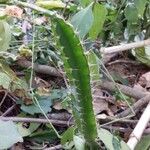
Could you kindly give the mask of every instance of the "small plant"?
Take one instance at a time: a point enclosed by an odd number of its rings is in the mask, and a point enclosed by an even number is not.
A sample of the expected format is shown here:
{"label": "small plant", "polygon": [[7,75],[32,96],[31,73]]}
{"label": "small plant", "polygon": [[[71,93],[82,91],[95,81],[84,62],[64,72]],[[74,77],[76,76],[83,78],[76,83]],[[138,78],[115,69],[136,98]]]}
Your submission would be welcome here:
{"label": "small plant", "polygon": [[[19,0],[12,0],[7,3],[6,9],[2,9],[4,13],[0,16],[1,36],[0,47],[2,60],[0,61],[1,67],[1,86],[5,89],[19,95],[15,95],[20,99],[17,107],[21,108],[21,116],[29,114],[34,117],[34,114],[44,115],[46,119],[34,125],[35,118],[26,118],[23,121],[27,119],[31,124],[27,129],[23,130],[23,123],[16,124],[12,122],[8,130],[15,132],[15,138],[11,138],[6,142],[5,131],[1,134],[0,147],[6,149],[19,141],[22,142],[24,137],[36,138],[40,136],[43,138],[46,134],[46,139],[51,140],[52,133],[56,139],[61,140],[59,146],[64,149],[91,150],[97,150],[101,148],[101,142],[105,145],[105,149],[114,150],[129,150],[128,145],[132,147],[132,141],[131,145],[120,140],[122,139],[115,136],[108,131],[98,126],[94,113],[95,107],[99,108],[99,105],[95,106],[96,98],[105,99],[103,96],[94,93],[95,87],[95,82],[99,81],[101,88],[103,82],[100,78],[100,64],[102,69],[106,70],[106,73],[102,70],[106,74],[115,82],[101,61],[105,48],[98,51],[101,46],[117,45],[117,43],[125,42],[135,40],[142,38],[147,38],[149,29],[148,22],[150,7],[149,0],[144,0],[142,4],[140,0],[132,2],[126,1],[120,3],[119,1],[114,2],[102,1],[81,0],[65,2],[57,1],[36,1],[36,5],[18,1]],[[62,94],[53,94],[48,91],[32,86],[32,81],[34,78],[34,70],[38,72],[38,66],[49,68],[50,72],[49,75],[55,75],[60,77],[64,77],[59,71],[53,67],[63,63],[64,71],[66,75],[65,81],[67,89],[65,93],[68,97],[59,96]],[[61,136],[54,127],[47,114],[55,109],[53,100],[63,99],[64,104],[70,104],[74,121],[74,125],[67,129]],[[31,69],[25,75],[25,79],[31,82],[29,88],[24,79],[18,78],[8,65],[13,61],[18,64],[18,58],[31,63]],[[146,63],[144,55],[148,59],[148,47],[140,49],[133,49],[132,54],[139,60],[148,65],[148,60]],[[115,116],[109,119],[113,122],[106,121],[102,126],[118,121],[119,117],[118,113],[111,111]],[[117,85],[117,100],[126,99]],[[8,55],[6,50],[15,50],[15,54],[9,58],[3,54]],[[8,24],[10,16],[14,18],[15,23],[20,23],[14,26]],[[3,131],[3,127],[7,130],[7,124],[2,120],[0,129]],[[44,125],[38,134],[38,129],[43,122],[48,124]],[[66,20],[57,13],[61,12],[69,20]],[[125,80],[117,76],[117,79],[124,84]],[[110,110],[106,108],[107,114],[113,116]],[[27,29],[28,21],[33,30]],[[16,119],[20,121],[20,117],[11,117]],[[30,8],[25,10],[19,6]],[[110,107],[109,101],[105,107]],[[2,119],[12,119],[3,116]],[[15,57],[19,49],[19,56]],[[105,112],[100,110],[97,114]],[[4,103],[2,99],[0,106]],[[51,128],[52,132],[49,132],[49,127]],[[25,23],[25,30],[22,29]],[[105,120],[109,120],[108,115]],[[20,116],[19,111],[16,115]],[[11,135],[8,131],[7,136]],[[95,94],[92,99],[92,93]],[[142,59],[139,57],[143,54]],[[118,106],[113,108],[119,109]],[[14,39],[12,41],[11,34]],[[141,49],[143,53],[139,53]],[[7,63],[4,62],[7,58]],[[53,65],[50,68],[49,64]],[[67,95],[67,90],[70,95]],[[39,121],[37,116],[36,121]],[[31,12],[30,9],[35,10]],[[29,38],[31,34],[32,39]],[[27,20],[22,19],[25,17]],[[30,16],[32,14],[32,20]],[[104,104],[103,102],[100,107]],[[116,126],[117,124],[111,125]],[[29,10],[29,15],[27,10]],[[31,70],[31,75],[29,74]],[[123,107],[119,104],[121,108]],[[94,102],[94,111],[93,109]]]}
{"label": "small plant", "polygon": [[60,18],[54,18],[54,22],[56,23],[56,30],[57,36],[61,46],[62,57],[64,62],[65,70],[69,79],[70,85],[71,85],[76,88],[75,89],[75,93],[73,93],[72,106],[74,117],[76,121],[76,124],[80,132],[84,137],[86,141],[86,145],[88,149],[96,149],[98,148],[98,144],[96,143],[97,131],[96,123],[93,108],[92,101],[92,97],[90,83],[90,73],[88,64],[86,56],[85,56],[83,47],[78,37],[75,33],[71,25],[62,19]]}

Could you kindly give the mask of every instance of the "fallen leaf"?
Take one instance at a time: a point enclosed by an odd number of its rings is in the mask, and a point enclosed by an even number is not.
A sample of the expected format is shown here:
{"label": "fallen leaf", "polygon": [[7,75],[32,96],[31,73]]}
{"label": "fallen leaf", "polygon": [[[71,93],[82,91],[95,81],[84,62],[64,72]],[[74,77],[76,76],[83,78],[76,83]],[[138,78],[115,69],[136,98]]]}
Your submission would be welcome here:
{"label": "fallen leaf", "polygon": [[51,108],[52,104],[51,100],[49,96],[41,96],[37,98],[37,102],[33,103],[35,104],[29,105],[27,106],[23,104],[21,105],[21,109],[25,112],[32,115],[36,114],[40,114],[44,113],[40,110],[43,110],[46,114],[51,111]]}
{"label": "fallen leaf", "polygon": [[63,108],[60,101],[55,101],[53,107],[54,109],[59,110],[63,109]]}
{"label": "fallen leaf", "polygon": [[6,6],[6,7],[5,11],[6,15],[19,18],[21,19],[22,17],[23,11],[20,7],[13,5],[11,6]]}
{"label": "fallen leaf", "polygon": [[23,139],[19,133],[15,124],[11,121],[4,121],[0,120],[0,134],[1,132],[0,137],[0,149],[5,149],[9,148],[14,144],[18,142],[23,142]]}
{"label": "fallen leaf", "polygon": [[11,148],[11,150],[25,150],[24,144],[22,143],[16,143],[18,144],[14,144]]}
{"label": "fallen leaf", "polygon": [[44,17],[39,17],[34,19],[34,23],[37,25],[41,25],[45,23],[46,21],[47,23],[47,18],[43,16]]}
{"label": "fallen leaf", "polygon": [[[136,84],[135,84],[133,88],[137,89],[138,90],[143,92],[147,92],[147,90],[141,86],[142,85],[138,83]],[[140,82],[141,82],[141,81],[140,80]]]}
{"label": "fallen leaf", "polygon": [[150,72],[148,72],[144,74],[139,78],[138,84],[140,85],[147,90],[149,90],[150,88]]}
{"label": "fallen leaf", "polygon": [[[96,115],[104,111],[107,111],[105,112],[111,116],[113,116],[113,114],[111,110],[110,110],[108,106],[109,106],[108,103],[109,102],[104,99],[101,98],[105,96],[103,96],[103,91],[102,93],[101,89],[95,89],[93,92],[93,107],[95,115]],[[108,98],[107,96],[106,98]]]}
{"label": "fallen leaf", "polygon": [[27,126],[23,125],[26,123],[19,122],[18,124],[17,122],[17,127],[18,131],[22,137],[24,137],[28,136],[36,130],[37,130],[37,128],[41,125],[38,123],[29,123],[29,125]]}

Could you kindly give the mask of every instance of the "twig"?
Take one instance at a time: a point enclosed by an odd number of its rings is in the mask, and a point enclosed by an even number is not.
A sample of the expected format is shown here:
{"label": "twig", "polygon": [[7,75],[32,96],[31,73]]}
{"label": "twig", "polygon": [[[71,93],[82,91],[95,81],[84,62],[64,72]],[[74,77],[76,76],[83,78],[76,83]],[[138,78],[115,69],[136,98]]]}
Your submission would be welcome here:
{"label": "twig", "polygon": [[72,0],[69,0],[67,1],[62,13],[64,15],[66,10],[68,6],[71,1]]}
{"label": "twig", "polygon": [[0,116],[4,117],[8,115],[16,106],[16,104],[12,105],[9,109],[8,107],[7,111],[6,111]]}
{"label": "twig", "polygon": [[8,91],[3,91],[4,93],[4,95],[0,103],[0,109],[2,105],[5,100],[8,93]]}
{"label": "twig", "polygon": [[106,48],[102,48],[101,47],[100,52],[104,54],[108,54],[112,53],[119,52],[132,49],[135,48],[143,47],[146,46],[150,45],[150,39],[146,39],[148,40],[138,41],[140,42],[135,42],[127,44],[123,44],[118,46],[115,46]]}
{"label": "twig", "polygon": [[[23,37],[23,42],[26,46],[28,43],[28,37],[27,33],[28,27],[28,21],[26,20],[24,20],[22,24],[22,30],[25,35]],[[31,9],[26,9],[26,13],[28,14],[31,14]],[[27,0],[28,3],[32,3],[33,0]]]}
{"label": "twig", "polygon": [[[131,88],[131,87],[119,84],[116,83],[116,84],[121,91],[123,93],[127,95],[136,99],[140,99],[146,96],[148,92],[143,92],[136,88]],[[99,82],[98,86],[99,86],[103,89],[115,92],[117,89],[114,83],[112,82],[106,81],[102,81],[104,82]]]}
{"label": "twig", "polygon": [[9,93],[8,96],[12,101],[16,103],[17,99],[18,100],[20,99],[13,94],[14,93]]}
{"label": "twig", "polygon": [[23,36],[23,42],[26,46],[28,43],[28,36],[26,35],[28,23],[28,21],[24,20],[22,24],[22,32],[26,34]]}
{"label": "twig", "polygon": [[138,123],[131,134],[130,137],[129,141],[127,143],[131,150],[134,150],[135,147],[140,140],[145,128],[146,128],[147,125],[150,120],[150,101],[146,108],[141,117]]}
{"label": "twig", "polygon": [[135,66],[141,65],[140,64],[140,63],[136,61],[130,60],[125,60],[119,59],[121,60],[116,60],[112,62],[107,63],[107,67],[109,65],[110,66],[111,65],[123,63],[127,64],[131,64]]}
{"label": "twig", "polygon": [[[52,119],[48,119],[50,120],[48,121],[47,119],[41,119],[33,118],[29,118],[13,117],[2,117],[1,115],[0,120],[6,121],[21,122],[37,123],[50,123],[48,122],[50,121],[53,125],[60,126],[69,126],[74,124],[73,121],[69,121],[69,123],[68,125],[68,121],[63,121]],[[115,122],[124,123],[128,123],[133,124],[137,123],[137,120],[133,120],[121,119],[113,118],[109,117],[105,119],[101,119],[97,118],[97,120],[108,122],[113,121],[112,123],[117,123]],[[101,127],[105,128],[106,125],[108,125],[108,123],[104,124],[102,124]]]}
{"label": "twig", "polygon": [[112,121],[113,121],[113,124],[115,122],[124,123],[122,124],[126,123],[131,124],[135,124],[139,121],[137,120],[131,120],[124,118],[119,119],[115,117],[107,116],[105,116],[97,115],[96,118],[98,120],[101,122],[101,127],[102,125],[104,128],[105,124],[102,124],[103,123],[109,122],[108,123]]}
{"label": "twig", "polygon": [[[35,63],[34,66],[34,68],[33,68],[35,72],[43,74],[45,74],[53,76],[62,77],[62,75],[56,68],[45,65],[40,65]],[[32,63],[31,62],[24,59],[19,59],[18,61],[17,59],[17,64],[22,67],[24,68],[28,68],[32,66]]]}
{"label": "twig", "polygon": [[[140,109],[138,108],[140,108],[146,104],[150,101],[150,96],[148,92],[143,92],[136,88],[132,88],[127,86],[118,84],[116,83],[119,88],[121,91],[123,93],[134,98],[139,99],[136,103],[134,103],[132,107],[135,112],[139,111]],[[115,85],[114,84],[114,83],[106,81],[104,82],[100,82],[99,86],[103,89],[109,90],[112,91],[116,91],[117,89]],[[128,109],[117,115],[117,117],[125,117],[131,113],[132,112],[130,107],[129,109],[128,107]]]}
{"label": "twig", "polygon": [[[149,102],[150,102],[150,95],[148,95],[144,97],[139,100],[135,103],[133,104],[132,108],[134,111],[136,113],[141,110],[139,109],[141,108]],[[129,108],[119,114],[117,114],[117,117],[121,118],[119,117],[125,117],[129,115],[130,115],[131,111],[131,109]]]}
{"label": "twig", "polygon": [[129,129],[127,128],[125,128],[117,126],[105,126],[102,128],[106,129],[118,131],[126,133],[127,132],[129,132]]}
{"label": "twig", "polygon": [[62,145],[58,145],[48,148],[47,148],[43,150],[59,150],[63,148]]}
{"label": "twig", "polygon": [[[22,122],[27,122],[31,123],[29,122],[40,123],[47,123],[51,122],[53,124],[58,126],[60,125],[63,126],[61,125],[67,126],[67,123],[69,122],[65,121],[56,120],[48,119],[50,120],[44,119],[30,118],[16,117],[0,117],[0,120],[7,121]],[[72,123],[74,122],[70,122],[70,125],[74,124]]]}

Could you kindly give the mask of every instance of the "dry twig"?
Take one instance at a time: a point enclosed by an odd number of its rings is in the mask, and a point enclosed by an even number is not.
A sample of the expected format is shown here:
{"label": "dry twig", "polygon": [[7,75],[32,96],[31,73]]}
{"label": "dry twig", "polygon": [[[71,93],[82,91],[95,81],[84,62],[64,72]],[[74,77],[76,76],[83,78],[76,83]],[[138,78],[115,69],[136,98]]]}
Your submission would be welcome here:
{"label": "dry twig", "polygon": [[[57,120],[49,119],[50,120],[45,119],[33,118],[29,118],[15,117],[0,117],[0,120],[7,121],[22,122],[27,122],[31,123],[29,122],[40,123],[47,123],[51,122],[53,124],[59,126],[63,126],[61,125],[67,126],[68,124],[68,122],[66,121]],[[70,125],[74,124],[72,123],[74,122],[70,122]]]}
{"label": "dry twig", "polygon": [[146,39],[148,40],[145,40],[137,42],[130,43],[126,44],[121,44],[123,45],[115,46],[106,48],[102,48],[101,47],[100,52],[104,54],[108,54],[112,53],[119,52],[132,49],[135,48],[137,48],[146,46],[150,45],[150,39]]}
{"label": "dry twig", "polygon": [[[33,68],[35,72],[43,74],[45,74],[53,76],[62,77],[62,75],[59,70],[56,69],[56,68],[45,65],[40,65],[35,63],[34,66],[34,68]],[[18,61],[17,59],[17,64],[20,66],[24,68],[28,68],[32,66],[32,63],[31,62],[24,59],[19,59]]]}
{"label": "dry twig", "polygon": [[3,117],[8,115],[16,106],[16,104],[12,105],[9,109],[8,107],[7,111],[4,112],[1,116]]}
{"label": "dry twig", "polygon": [[59,150],[63,148],[62,145],[58,145],[48,148],[47,148],[43,150]]}
{"label": "dry twig", "polygon": [[121,91],[123,93],[127,95],[136,99],[140,99],[144,97],[149,93],[147,92],[148,93],[144,92],[143,92],[136,88],[132,88],[124,85],[118,84],[117,83],[115,84],[112,82],[106,81],[102,81],[104,82],[99,82],[99,85],[97,86],[99,86],[103,89],[110,91],[114,91],[113,92],[117,91],[117,89],[116,84]]}
{"label": "dry twig", "polygon": [[131,134],[130,137],[129,141],[127,143],[131,150],[134,150],[135,147],[140,140],[143,133],[147,125],[150,120],[150,101],[146,108],[141,117],[139,121]]}
{"label": "dry twig", "polygon": [[[139,100],[135,103],[133,104],[132,108],[134,111],[136,113],[141,110],[139,109],[144,107],[143,106],[147,104],[150,100],[150,95],[148,95],[144,97]],[[131,111],[132,112],[130,108],[127,109],[116,116],[120,118],[121,117],[125,117],[129,115],[130,115]]]}

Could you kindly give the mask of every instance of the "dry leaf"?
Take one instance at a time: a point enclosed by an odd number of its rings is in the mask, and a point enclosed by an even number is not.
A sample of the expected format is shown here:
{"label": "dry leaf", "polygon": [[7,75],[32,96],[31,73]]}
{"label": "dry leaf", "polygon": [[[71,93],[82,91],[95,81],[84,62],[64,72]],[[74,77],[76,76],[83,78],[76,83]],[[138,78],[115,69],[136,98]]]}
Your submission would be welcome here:
{"label": "dry leaf", "polygon": [[21,98],[23,100],[24,104],[29,105],[33,103],[32,99],[30,98],[32,97],[29,97],[26,91],[22,89],[15,89],[14,94],[16,96],[19,98]]}
{"label": "dry leaf", "polygon": [[140,85],[148,90],[150,89],[150,72],[148,72],[144,74],[139,78],[139,82],[138,82]]}
{"label": "dry leaf", "polygon": [[13,5],[11,6],[6,6],[5,11],[6,15],[19,18],[22,18],[23,11],[20,7]]}
{"label": "dry leaf", "polygon": [[[111,110],[109,109],[108,105],[108,101],[105,100],[107,99],[102,99],[103,96],[104,98],[103,93],[101,90],[102,89],[95,89],[93,92],[93,107],[95,115],[96,115],[102,112],[102,111],[106,111],[107,114],[111,116],[113,116],[113,114]],[[106,98],[108,98],[107,96]]]}
{"label": "dry leaf", "polygon": [[23,147],[23,143],[16,143],[18,144],[14,144],[11,148],[11,150],[25,150],[24,145]]}
{"label": "dry leaf", "polygon": [[62,110],[63,108],[60,101],[55,101],[53,107],[54,109],[58,110]]}
{"label": "dry leaf", "polygon": [[138,83],[136,84],[135,84],[133,88],[143,92],[147,92],[146,89],[141,86],[142,85]]}
{"label": "dry leaf", "polygon": [[59,101],[54,101],[53,108],[57,110],[63,110],[64,109],[71,114],[72,114],[72,110],[69,108],[63,108],[62,103]]}
{"label": "dry leaf", "polygon": [[38,93],[38,95],[43,96],[49,96],[50,92],[50,89],[48,88],[42,87],[38,87],[36,93]]}
{"label": "dry leaf", "polygon": [[47,18],[43,16],[44,17],[41,17],[34,19],[34,23],[37,25],[41,25],[46,22],[47,22]]}

